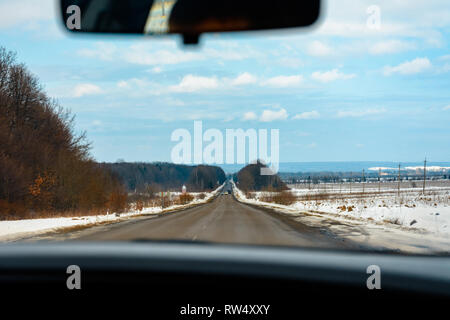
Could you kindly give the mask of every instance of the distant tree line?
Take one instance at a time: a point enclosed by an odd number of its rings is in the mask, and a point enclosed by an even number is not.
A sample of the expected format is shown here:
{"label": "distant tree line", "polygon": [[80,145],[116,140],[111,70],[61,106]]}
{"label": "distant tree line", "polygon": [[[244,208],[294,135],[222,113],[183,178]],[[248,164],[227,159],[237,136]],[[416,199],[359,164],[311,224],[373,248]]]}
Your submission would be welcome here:
{"label": "distant tree line", "polygon": [[[283,172],[279,173],[280,178],[287,184],[309,183],[313,184],[324,183],[337,183],[353,181],[354,182],[364,182],[377,181],[381,178],[382,181],[398,181],[398,173],[394,171],[384,172],[380,178],[378,171],[365,171],[364,174],[360,171],[348,172],[323,172],[299,172],[295,173]],[[417,174],[409,171],[401,170],[400,175],[400,180],[423,180],[423,174]],[[450,175],[439,172],[428,171],[426,179],[429,180],[435,180],[450,179]]]}
{"label": "distant tree line", "polygon": [[0,219],[32,217],[44,212],[94,211],[107,208],[120,211],[126,201],[123,188],[117,176],[92,160],[89,154],[89,147],[84,134],[77,135],[74,131],[74,117],[56,102],[47,96],[37,78],[28,71],[25,65],[16,62],[15,54],[0,47]]}
{"label": "distant tree line", "polygon": [[125,186],[128,192],[142,193],[166,191],[181,191],[181,186],[186,185],[188,192],[208,191],[213,190],[223,183],[227,179],[224,172],[220,167],[203,165],[193,166],[159,162],[153,163],[134,163],[118,162],[116,163],[102,163],[101,166],[115,173],[120,179]]}

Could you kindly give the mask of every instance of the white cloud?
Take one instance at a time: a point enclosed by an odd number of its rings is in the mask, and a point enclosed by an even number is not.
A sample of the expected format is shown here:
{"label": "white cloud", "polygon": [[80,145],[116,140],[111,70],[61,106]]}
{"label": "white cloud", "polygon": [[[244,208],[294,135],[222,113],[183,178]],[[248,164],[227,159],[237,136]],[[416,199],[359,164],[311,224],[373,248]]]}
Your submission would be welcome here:
{"label": "white cloud", "polygon": [[445,63],[444,65],[438,68],[438,73],[446,73],[450,72],[450,63]]}
{"label": "white cloud", "polygon": [[162,87],[156,83],[149,80],[145,78],[133,78],[126,80],[122,80],[117,83],[117,88],[124,89],[128,90],[127,95],[135,96],[144,96],[149,94],[156,95],[160,94],[164,91]]}
{"label": "white cloud", "polygon": [[280,88],[289,87],[293,87],[297,86],[301,84],[304,78],[300,75],[294,75],[292,76],[278,76],[270,78],[262,82],[262,85],[267,86]]}
{"label": "white cloud", "polygon": [[308,145],[306,146],[309,148],[316,148],[317,146],[318,145],[314,142],[313,142]]}
{"label": "white cloud", "polygon": [[445,111],[446,110],[450,110],[450,105],[448,105],[444,107],[443,110]]}
{"label": "white cloud", "polygon": [[319,35],[338,37],[367,39],[369,37],[373,38],[394,37],[420,38],[431,45],[438,45],[445,42],[441,31],[450,25],[450,11],[448,5],[448,0],[432,0],[428,1],[418,0],[399,1],[385,0],[377,0],[376,3],[381,10],[380,29],[372,29],[368,27],[366,23],[369,16],[366,10],[375,1],[367,0],[362,1],[346,0],[340,0],[338,1],[327,1],[325,13],[324,22],[317,29],[316,33]]}
{"label": "white cloud", "polygon": [[114,44],[110,43],[100,42],[98,42],[94,44],[94,48],[83,48],[78,50],[77,53],[80,56],[90,58],[97,58],[104,61],[112,61],[117,51],[117,47]]}
{"label": "white cloud", "polygon": [[244,115],[242,119],[244,121],[256,120],[257,118],[257,117],[256,113],[252,112],[248,112],[244,113]]}
{"label": "white cloud", "polygon": [[152,46],[148,46],[144,44],[135,44],[123,51],[127,52],[123,55],[123,59],[127,62],[135,64],[146,65],[152,65],[156,66],[167,65],[175,64],[203,59],[200,53],[196,52],[179,50],[169,45],[165,45],[167,49],[161,49],[157,50]]}
{"label": "white cloud", "polygon": [[381,114],[386,112],[386,109],[382,108],[378,108],[380,109],[372,109],[360,110],[340,111],[338,112],[337,117],[341,118],[350,117],[361,117],[373,115]]}
{"label": "white cloud", "polygon": [[331,55],[332,51],[332,49],[327,45],[322,42],[315,40],[308,45],[307,49],[307,53],[312,56],[326,56]]}
{"label": "white cloud", "polygon": [[374,54],[372,55],[389,54],[396,53],[414,49],[415,45],[411,43],[403,41],[395,40],[389,40],[385,41],[380,41],[373,44],[369,47],[369,53]]}
{"label": "white cloud", "polygon": [[177,99],[170,97],[166,97],[168,98],[163,99],[165,105],[177,107],[181,107],[185,106],[185,102],[183,100]]}
{"label": "white cloud", "polygon": [[250,74],[251,73],[245,72],[244,72],[231,81],[231,84],[236,86],[241,85],[245,85],[252,84],[257,82],[257,77]]}
{"label": "white cloud", "polygon": [[260,53],[255,52],[251,47],[236,43],[229,45],[222,43],[218,49],[211,48],[207,48],[203,51],[203,55],[206,59],[210,59],[229,60],[234,61],[247,59],[251,57],[256,57],[260,55]]}
{"label": "white cloud", "polygon": [[296,115],[292,118],[295,119],[305,120],[308,119],[316,119],[320,117],[320,113],[317,111],[313,110],[313,111],[304,112]]}
{"label": "white cloud", "polygon": [[219,82],[216,77],[209,77],[197,76],[190,74],[185,76],[184,76],[180,83],[177,85],[170,87],[170,91],[179,92],[192,92],[210,89],[215,89],[219,87]]}
{"label": "white cloud", "polygon": [[99,86],[93,84],[86,83],[82,84],[76,85],[74,89],[73,90],[73,97],[80,97],[84,96],[89,95],[101,94],[103,92]]}
{"label": "white cloud", "polygon": [[195,61],[214,60],[219,60],[234,61],[247,59],[251,57],[256,57],[262,55],[255,51],[250,46],[240,45],[238,46],[219,44],[217,48],[207,48],[200,50],[193,51],[177,48],[176,43],[171,42],[162,41],[156,45],[139,43],[135,44],[121,50],[125,53],[120,56],[121,59],[129,63],[142,65],[159,66],[170,65],[184,63]]}
{"label": "white cloud", "polygon": [[102,121],[98,120],[93,120],[90,125],[90,130],[100,131],[104,126]]}
{"label": "white cloud", "polygon": [[413,60],[405,62],[393,67],[389,66],[384,67],[383,71],[384,75],[388,76],[396,73],[400,74],[405,75],[417,74],[425,71],[430,68],[432,64],[428,58],[417,58]]}
{"label": "white cloud", "polygon": [[311,77],[315,80],[326,83],[329,82],[339,80],[347,80],[356,77],[356,74],[346,74],[341,72],[337,69],[333,69],[333,70],[322,72],[318,71],[312,73]]}
{"label": "white cloud", "polygon": [[[368,38],[399,37],[403,37],[426,38],[427,30],[430,37],[439,37],[439,34],[438,34],[428,27],[426,30],[418,28],[414,23],[409,24],[398,20],[392,21],[382,20],[381,27],[380,29],[371,29],[367,27],[364,19],[357,21],[351,21],[351,19],[344,20],[331,18],[323,24],[323,26],[319,29],[317,33],[322,35],[335,37],[352,38]],[[362,10],[363,13],[366,10]]]}
{"label": "white cloud", "polygon": [[299,58],[291,57],[283,57],[276,61],[276,62],[285,67],[296,68],[303,66],[303,62]]}
{"label": "white cloud", "polygon": [[151,69],[150,68],[150,72],[157,74],[162,72],[163,70],[161,67],[157,66],[155,67]]}
{"label": "white cloud", "polygon": [[285,120],[288,118],[288,114],[286,110],[283,108],[282,108],[277,111],[271,110],[264,110],[260,118],[260,121],[263,122],[269,122],[279,120]]}
{"label": "white cloud", "polygon": [[53,1],[31,0],[17,0],[13,1],[0,1],[0,28],[7,28],[17,26],[24,26],[26,27],[34,25],[42,21],[50,21],[55,19],[55,10]]}
{"label": "white cloud", "polygon": [[129,83],[126,81],[120,81],[117,83],[117,87],[121,88],[125,88],[129,87]]}
{"label": "white cloud", "polygon": [[243,72],[234,78],[220,78],[216,76],[201,76],[190,74],[184,76],[178,84],[167,86],[162,85],[145,78],[135,78],[119,81],[116,83],[116,87],[122,89],[140,89],[129,93],[135,96],[141,94],[144,90],[146,95],[150,94],[155,95],[165,94],[175,92],[190,92],[205,91],[215,89],[222,91],[233,90],[237,87],[255,84],[277,88],[295,87],[302,83],[303,78],[299,75],[295,76],[279,76],[271,78],[265,80],[258,77],[247,72]]}

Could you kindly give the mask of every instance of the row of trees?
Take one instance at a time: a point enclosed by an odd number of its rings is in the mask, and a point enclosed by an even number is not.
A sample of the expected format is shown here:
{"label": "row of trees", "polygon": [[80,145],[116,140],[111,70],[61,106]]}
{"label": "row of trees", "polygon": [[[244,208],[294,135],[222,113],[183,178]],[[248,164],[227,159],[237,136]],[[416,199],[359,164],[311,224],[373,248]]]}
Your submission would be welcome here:
{"label": "row of trees", "polygon": [[108,170],[94,162],[89,155],[89,147],[84,134],[77,135],[74,131],[74,117],[56,102],[48,97],[37,79],[27,69],[25,65],[16,62],[15,54],[0,47],[0,219],[26,217],[44,212],[94,211],[111,207],[120,210],[124,192],[118,178]]}
{"label": "row of trees", "polygon": [[202,165],[196,166],[192,166],[169,163],[134,163],[118,162],[116,163],[103,163],[102,166],[118,175],[129,192],[146,193],[152,193],[172,190],[181,191],[181,185],[186,185],[189,191],[204,191],[213,190],[225,181],[226,177],[224,172],[220,167]]}

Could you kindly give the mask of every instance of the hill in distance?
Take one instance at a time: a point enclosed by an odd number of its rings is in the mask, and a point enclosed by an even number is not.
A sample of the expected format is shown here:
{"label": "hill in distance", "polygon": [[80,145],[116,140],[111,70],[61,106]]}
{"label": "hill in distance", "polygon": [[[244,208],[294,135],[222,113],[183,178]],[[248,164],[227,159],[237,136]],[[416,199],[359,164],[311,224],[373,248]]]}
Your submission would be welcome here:
{"label": "hill in distance", "polygon": [[238,188],[246,192],[251,191],[278,191],[288,190],[288,188],[278,175],[261,175],[261,168],[266,168],[268,167],[259,161],[254,164],[250,164],[240,170],[234,177],[237,182]]}

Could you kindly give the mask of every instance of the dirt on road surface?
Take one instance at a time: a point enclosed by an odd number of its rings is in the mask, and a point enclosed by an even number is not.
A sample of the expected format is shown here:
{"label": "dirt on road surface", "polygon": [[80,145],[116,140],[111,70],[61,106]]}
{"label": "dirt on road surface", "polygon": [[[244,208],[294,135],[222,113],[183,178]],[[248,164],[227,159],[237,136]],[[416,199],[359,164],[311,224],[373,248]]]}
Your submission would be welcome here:
{"label": "dirt on road surface", "polygon": [[321,228],[315,228],[309,227],[288,217],[259,208],[240,203],[232,195],[222,194],[209,203],[181,211],[154,217],[143,217],[124,222],[108,225],[94,227],[79,231],[55,234],[50,234],[40,237],[26,239],[30,241],[55,241],[68,240],[101,241],[152,240],[177,240],[200,241],[220,243],[233,243],[257,245],[275,245],[330,248],[355,248],[355,244],[350,241],[339,238]]}

